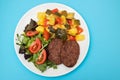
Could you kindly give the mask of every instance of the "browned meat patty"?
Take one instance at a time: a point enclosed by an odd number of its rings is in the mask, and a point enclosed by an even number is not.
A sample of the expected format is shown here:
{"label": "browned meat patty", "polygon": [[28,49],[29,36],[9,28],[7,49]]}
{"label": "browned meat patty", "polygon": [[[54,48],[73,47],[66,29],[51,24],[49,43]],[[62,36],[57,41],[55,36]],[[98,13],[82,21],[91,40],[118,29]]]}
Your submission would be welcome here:
{"label": "browned meat patty", "polygon": [[63,46],[61,50],[61,60],[64,65],[68,67],[73,67],[76,63],[78,59],[80,52],[78,43],[75,41],[66,41]]}
{"label": "browned meat patty", "polygon": [[54,63],[57,64],[61,64],[60,53],[61,53],[61,49],[63,45],[63,41],[60,39],[53,39],[48,46],[48,50],[49,54],[48,59]]}

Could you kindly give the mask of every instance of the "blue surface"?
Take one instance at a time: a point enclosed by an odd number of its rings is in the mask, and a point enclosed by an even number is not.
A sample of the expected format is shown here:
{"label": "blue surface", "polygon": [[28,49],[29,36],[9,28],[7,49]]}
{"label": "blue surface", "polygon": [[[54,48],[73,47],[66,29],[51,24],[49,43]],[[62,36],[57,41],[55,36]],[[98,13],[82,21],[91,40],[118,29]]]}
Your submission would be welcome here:
{"label": "blue surface", "polygon": [[[1,43],[0,50],[1,50],[0,55],[0,80],[120,80],[120,0],[75,0],[77,1],[71,0],[0,0],[0,45]],[[14,48],[13,41],[14,33],[16,26],[18,22],[25,12],[26,12],[33,7],[40,4],[41,4],[48,2],[56,2],[65,4],[73,8],[79,12],[82,15],[86,22],[88,26],[90,33],[91,38],[91,42],[88,54],[85,60],[84,61],[77,69],[70,73],[66,75],[58,77],[52,78],[45,77],[37,75],[31,72],[24,67],[21,63],[16,55]]]}

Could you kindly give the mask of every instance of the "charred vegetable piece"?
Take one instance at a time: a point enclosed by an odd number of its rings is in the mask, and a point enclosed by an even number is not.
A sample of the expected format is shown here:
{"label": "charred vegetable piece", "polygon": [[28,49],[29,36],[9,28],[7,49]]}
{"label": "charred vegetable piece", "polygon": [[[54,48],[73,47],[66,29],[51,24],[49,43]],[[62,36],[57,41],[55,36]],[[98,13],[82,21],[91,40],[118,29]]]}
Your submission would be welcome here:
{"label": "charred vegetable piece", "polygon": [[33,30],[31,31],[35,30],[36,26],[37,28],[37,24],[32,18],[30,22],[30,23],[26,25],[24,32],[26,32],[30,30]]}
{"label": "charred vegetable piece", "polygon": [[76,25],[80,25],[80,21],[76,19],[75,21],[74,19],[74,24]]}
{"label": "charred vegetable piece", "polygon": [[58,12],[54,13],[56,16],[61,17],[61,14]]}
{"label": "charred vegetable piece", "polygon": [[56,33],[55,33],[57,38],[65,40],[67,39],[67,33],[65,29],[60,29],[59,27],[56,31]]}
{"label": "charred vegetable piece", "polygon": [[55,33],[55,29],[51,26],[50,26],[47,28],[51,31],[49,32]]}
{"label": "charred vegetable piece", "polygon": [[66,17],[67,17],[67,10],[66,12],[65,10],[61,12],[61,16],[62,15]]}
{"label": "charred vegetable piece", "polygon": [[25,54],[26,50],[24,46],[21,46],[19,50],[20,55],[21,54]]}
{"label": "charred vegetable piece", "polygon": [[65,24],[65,27],[68,29],[70,29],[70,25],[69,24]]}
{"label": "charred vegetable piece", "polygon": [[74,13],[68,13],[67,15],[67,19],[73,19],[74,17]]}
{"label": "charred vegetable piece", "polygon": [[50,15],[51,13],[52,15],[52,11],[48,9],[46,10],[46,14]]}

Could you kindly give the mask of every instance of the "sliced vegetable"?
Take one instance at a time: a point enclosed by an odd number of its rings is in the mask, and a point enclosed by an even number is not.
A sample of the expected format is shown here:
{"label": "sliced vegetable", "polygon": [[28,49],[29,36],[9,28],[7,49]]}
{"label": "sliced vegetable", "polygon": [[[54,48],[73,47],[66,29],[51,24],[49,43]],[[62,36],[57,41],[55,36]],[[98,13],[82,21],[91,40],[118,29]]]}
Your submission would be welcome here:
{"label": "sliced vegetable", "polygon": [[43,12],[39,12],[37,16],[38,20],[37,24],[40,25],[44,25],[45,20],[46,16],[47,15]]}
{"label": "sliced vegetable", "polygon": [[36,32],[37,31],[43,34],[44,30],[44,27],[43,26],[39,26],[36,28]]}
{"label": "sliced vegetable", "polygon": [[45,40],[48,40],[50,36],[49,32],[45,29],[43,33],[43,38],[44,36]]}
{"label": "sliced vegetable", "polygon": [[70,29],[70,25],[69,24],[65,24],[65,27],[68,29]]}
{"label": "sliced vegetable", "polygon": [[55,16],[52,14],[46,18],[49,20],[48,23],[50,25],[54,25],[55,23]]}
{"label": "sliced vegetable", "polygon": [[72,29],[68,30],[68,34],[74,36],[76,35],[78,31],[77,30],[76,28],[70,28]]}
{"label": "sliced vegetable", "polygon": [[44,21],[44,25],[42,26],[47,27],[48,25],[48,21],[50,20],[46,19]]}
{"label": "sliced vegetable", "polygon": [[56,23],[58,24],[62,24],[62,19],[59,17],[56,18]]}
{"label": "sliced vegetable", "polygon": [[61,14],[59,12],[55,12],[54,14],[59,17],[61,17]]}
{"label": "sliced vegetable", "polygon": [[46,58],[47,54],[45,49],[44,48],[39,56],[37,61],[35,62],[38,64],[43,64],[46,60]]}
{"label": "sliced vegetable", "polygon": [[70,25],[72,25],[72,19],[67,19],[67,23]]}
{"label": "sliced vegetable", "polygon": [[47,14],[49,15],[53,13],[52,12],[50,9],[47,9],[46,11],[46,15]]}
{"label": "sliced vegetable", "polygon": [[39,33],[37,32],[39,31],[27,31],[26,34],[26,36],[32,37],[33,36]]}
{"label": "sliced vegetable", "polygon": [[77,34],[79,34],[83,32],[83,29],[82,28],[78,26],[77,28],[78,32]]}
{"label": "sliced vegetable", "polygon": [[68,13],[67,15],[67,19],[73,19],[74,17],[74,13]]}
{"label": "sliced vegetable", "polygon": [[75,36],[69,36],[69,40],[71,40],[75,41],[75,39],[76,41]]}
{"label": "sliced vegetable", "polygon": [[74,20],[74,25],[78,25],[76,26],[80,25],[80,21],[77,19]]}
{"label": "sliced vegetable", "polygon": [[56,33],[55,33],[57,38],[65,40],[67,39],[67,33],[65,29],[60,29],[59,27],[56,31]]}
{"label": "sliced vegetable", "polygon": [[29,50],[30,52],[34,54],[38,52],[42,46],[42,44],[40,40],[38,39],[40,38],[36,38],[36,40],[30,45]]}
{"label": "sliced vegetable", "polygon": [[61,18],[62,24],[66,24],[67,22],[65,16],[61,16]]}
{"label": "sliced vegetable", "polygon": [[83,41],[85,38],[85,36],[81,34],[79,34],[75,36],[75,39],[78,41]]}
{"label": "sliced vegetable", "polygon": [[51,26],[48,27],[48,28],[50,32],[55,33],[55,29]]}
{"label": "sliced vegetable", "polygon": [[62,12],[61,10],[61,15],[65,16],[66,18],[67,16],[67,11],[63,10]]}
{"label": "sliced vegetable", "polygon": [[56,8],[52,10],[52,13],[54,13],[58,12],[58,9]]}

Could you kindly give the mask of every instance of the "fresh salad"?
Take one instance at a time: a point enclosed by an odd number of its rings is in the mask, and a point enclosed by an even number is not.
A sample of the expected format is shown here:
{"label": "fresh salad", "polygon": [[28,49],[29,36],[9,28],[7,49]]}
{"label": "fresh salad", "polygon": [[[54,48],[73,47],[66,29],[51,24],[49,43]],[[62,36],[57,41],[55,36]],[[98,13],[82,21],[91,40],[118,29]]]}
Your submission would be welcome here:
{"label": "fresh salad", "polygon": [[17,42],[16,44],[20,46],[19,51],[19,53],[24,55],[24,57],[28,62],[32,62],[35,66],[37,68],[42,72],[43,72],[50,68],[57,69],[57,65],[49,60],[48,59],[48,55],[47,48],[52,39],[57,38],[64,40],[72,40],[81,41],[85,39],[85,36],[81,33],[83,32],[83,28],[80,25],[80,20],[74,18],[74,16],[75,14],[71,12],[66,12],[68,11],[64,10],[61,11],[56,8],[52,10],[48,9],[44,12],[38,12],[37,16],[38,20],[36,21],[32,19],[31,19],[30,23],[26,25],[24,30],[22,34],[17,34]]}

